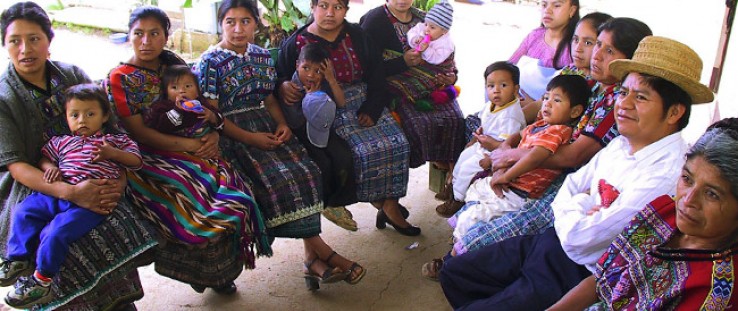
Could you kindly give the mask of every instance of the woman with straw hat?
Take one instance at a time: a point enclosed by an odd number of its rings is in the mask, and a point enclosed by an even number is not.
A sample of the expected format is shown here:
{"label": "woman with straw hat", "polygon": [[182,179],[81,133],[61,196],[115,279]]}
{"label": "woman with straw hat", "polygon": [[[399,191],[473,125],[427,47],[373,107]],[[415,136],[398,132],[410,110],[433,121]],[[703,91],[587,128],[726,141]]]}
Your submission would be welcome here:
{"label": "woman with straw hat", "polygon": [[[585,279],[549,310],[580,310],[597,302],[598,309],[657,310],[723,310],[738,302],[733,294],[733,267],[738,249],[738,137],[738,119],[721,120],[710,127],[686,154],[686,160],[679,179],[675,198],[666,195],[656,198],[637,214],[616,238],[599,260],[593,275]],[[695,52],[685,45],[670,39],[658,37],[648,37],[641,42],[633,59],[613,62],[609,68],[618,76],[626,76],[621,96],[636,97],[632,105],[620,105],[616,107],[621,133],[647,131],[648,120],[637,118],[637,111],[645,108],[644,102],[656,97],[673,98],[686,93],[695,104],[713,101],[713,94],[706,86],[700,83],[701,61]]]}

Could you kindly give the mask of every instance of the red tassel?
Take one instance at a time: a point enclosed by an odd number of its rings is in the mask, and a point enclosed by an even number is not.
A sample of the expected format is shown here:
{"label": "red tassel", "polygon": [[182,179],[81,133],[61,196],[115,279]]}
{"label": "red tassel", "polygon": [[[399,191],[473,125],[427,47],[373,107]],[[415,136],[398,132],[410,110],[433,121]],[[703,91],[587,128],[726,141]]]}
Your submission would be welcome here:
{"label": "red tassel", "polygon": [[442,90],[435,90],[437,91],[433,91],[430,95],[430,97],[434,104],[439,105],[445,104],[449,102],[451,99],[447,93],[448,92],[446,92]]}

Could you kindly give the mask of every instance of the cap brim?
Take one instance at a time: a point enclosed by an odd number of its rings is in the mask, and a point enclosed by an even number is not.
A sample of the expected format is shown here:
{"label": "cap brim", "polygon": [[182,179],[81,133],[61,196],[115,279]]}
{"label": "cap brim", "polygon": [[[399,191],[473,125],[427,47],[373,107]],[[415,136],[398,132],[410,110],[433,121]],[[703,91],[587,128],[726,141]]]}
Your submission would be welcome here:
{"label": "cap brim", "polygon": [[330,131],[330,127],[326,128],[321,126],[315,126],[315,124],[307,123],[307,134],[309,142],[317,147],[324,148],[328,145],[327,144],[329,137]]}
{"label": "cap brim", "polygon": [[694,104],[708,103],[714,101],[714,94],[708,87],[701,83],[681,74],[651,65],[638,62],[628,59],[619,59],[611,62],[609,66],[612,75],[620,79],[624,78],[627,73],[634,72],[642,73],[659,77],[671,82],[683,89],[691,98]]}

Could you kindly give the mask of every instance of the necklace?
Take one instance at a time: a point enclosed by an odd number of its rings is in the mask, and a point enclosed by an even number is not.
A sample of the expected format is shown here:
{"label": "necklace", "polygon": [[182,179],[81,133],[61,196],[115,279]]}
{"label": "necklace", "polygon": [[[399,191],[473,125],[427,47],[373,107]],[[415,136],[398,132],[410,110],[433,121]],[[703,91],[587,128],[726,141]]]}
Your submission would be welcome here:
{"label": "necklace", "polygon": [[391,15],[400,22],[403,23],[407,23],[411,22],[413,17],[412,12],[411,14],[409,9],[406,13],[408,17],[405,18],[408,20],[404,20],[397,16],[394,12],[392,8],[388,5],[387,4],[387,8]]}

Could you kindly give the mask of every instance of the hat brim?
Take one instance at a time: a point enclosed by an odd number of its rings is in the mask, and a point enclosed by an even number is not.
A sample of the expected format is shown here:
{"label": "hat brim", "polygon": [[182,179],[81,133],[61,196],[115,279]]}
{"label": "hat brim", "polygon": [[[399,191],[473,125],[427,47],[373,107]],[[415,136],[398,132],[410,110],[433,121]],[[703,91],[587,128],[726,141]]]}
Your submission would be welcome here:
{"label": "hat brim", "polygon": [[316,147],[323,148],[327,147],[327,143],[329,139],[330,128],[326,128],[317,126],[314,124],[307,123],[307,136],[309,141]]}
{"label": "hat brim", "polygon": [[710,88],[701,83],[679,73],[675,72],[659,67],[643,63],[628,59],[619,59],[611,62],[609,68],[613,76],[620,78],[624,78],[627,73],[633,72],[642,73],[659,77],[671,82],[683,89],[691,98],[694,104],[708,103],[714,101],[714,95]]}

